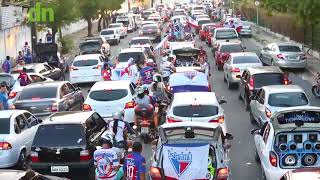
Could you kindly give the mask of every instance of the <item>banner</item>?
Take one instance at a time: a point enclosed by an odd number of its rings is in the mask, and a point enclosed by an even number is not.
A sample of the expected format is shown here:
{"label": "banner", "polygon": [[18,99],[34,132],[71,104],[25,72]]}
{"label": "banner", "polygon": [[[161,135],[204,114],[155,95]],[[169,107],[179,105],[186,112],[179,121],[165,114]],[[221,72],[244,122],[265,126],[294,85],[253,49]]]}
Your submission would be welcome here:
{"label": "banner", "polygon": [[174,179],[185,180],[206,179],[206,176],[208,172],[207,168],[208,166],[209,144],[168,144],[163,146],[163,153],[164,151],[163,165],[164,173],[167,178],[172,178]]}
{"label": "banner", "polygon": [[166,49],[168,42],[168,34],[154,49],[153,51],[155,55],[160,55],[162,50],[165,49]]}
{"label": "banner", "polygon": [[192,26],[190,27],[196,28],[194,29],[200,28],[197,21],[195,20],[191,17],[189,17],[189,21],[187,22]]}

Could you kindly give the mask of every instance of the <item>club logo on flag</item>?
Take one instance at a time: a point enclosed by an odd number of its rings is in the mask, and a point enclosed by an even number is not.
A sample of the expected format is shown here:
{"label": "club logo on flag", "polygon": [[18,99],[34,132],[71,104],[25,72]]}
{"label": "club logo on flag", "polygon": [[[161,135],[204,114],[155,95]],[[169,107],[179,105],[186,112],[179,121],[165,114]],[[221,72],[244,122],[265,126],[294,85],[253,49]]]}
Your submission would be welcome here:
{"label": "club logo on flag", "polygon": [[191,152],[190,152],[186,154],[182,152],[183,153],[179,154],[175,152],[169,152],[169,158],[172,165],[173,166],[176,173],[179,177],[186,171],[192,162],[192,156]]}
{"label": "club logo on flag", "polygon": [[115,70],[116,75],[119,77],[122,77],[125,73],[126,75],[126,71],[124,70]]}
{"label": "club logo on flag", "polygon": [[183,74],[185,75],[185,77],[189,78],[191,80],[198,74],[195,72],[187,72]]}

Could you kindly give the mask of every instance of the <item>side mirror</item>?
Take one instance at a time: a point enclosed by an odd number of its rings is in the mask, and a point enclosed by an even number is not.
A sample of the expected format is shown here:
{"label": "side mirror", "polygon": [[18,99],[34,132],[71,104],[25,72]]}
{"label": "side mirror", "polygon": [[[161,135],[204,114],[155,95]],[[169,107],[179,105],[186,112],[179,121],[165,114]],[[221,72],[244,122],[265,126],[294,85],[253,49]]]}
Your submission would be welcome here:
{"label": "side mirror", "polygon": [[229,133],[226,133],[225,138],[225,139],[229,140],[233,140],[233,135]]}
{"label": "side mirror", "polygon": [[44,121],[42,119],[38,119],[38,123],[42,123]]}
{"label": "side mirror", "polygon": [[80,91],[82,89],[79,87],[75,87],[77,88],[75,89]]}
{"label": "side mirror", "polygon": [[267,51],[269,49],[267,47],[263,47],[263,51]]}
{"label": "side mirror", "polygon": [[225,143],[223,146],[223,147],[225,150],[229,150],[231,148],[231,144],[229,143]]}
{"label": "side mirror", "polygon": [[243,49],[246,50],[248,48],[244,46]]}
{"label": "side mirror", "polygon": [[91,89],[88,89],[87,93],[88,92],[89,93]]}
{"label": "side mirror", "polygon": [[228,102],[225,100],[219,100],[219,104],[224,104]]}
{"label": "side mirror", "polygon": [[252,135],[256,135],[259,134],[260,129],[252,129],[251,132]]}

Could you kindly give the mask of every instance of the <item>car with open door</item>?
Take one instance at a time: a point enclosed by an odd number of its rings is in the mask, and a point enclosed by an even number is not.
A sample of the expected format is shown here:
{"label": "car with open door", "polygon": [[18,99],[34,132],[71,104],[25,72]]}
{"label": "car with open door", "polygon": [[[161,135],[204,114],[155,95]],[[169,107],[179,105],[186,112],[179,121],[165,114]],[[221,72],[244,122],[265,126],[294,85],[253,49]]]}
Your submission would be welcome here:
{"label": "car with open door", "polygon": [[224,135],[221,127],[217,124],[194,122],[178,122],[176,123],[168,123],[160,126],[159,131],[159,138],[153,141],[152,143],[154,151],[154,158],[149,171],[150,179],[154,180],[165,179],[202,179],[225,180],[231,180],[231,175],[228,157],[228,151],[230,144],[226,141],[234,139],[231,134]]}
{"label": "car with open door", "polygon": [[32,63],[30,64],[26,64],[26,65],[13,68],[11,74],[18,74],[23,70],[21,69],[26,68],[26,72],[29,73],[37,73],[47,78],[49,78],[55,80],[64,80],[64,72],[61,71],[61,69],[52,67],[47,63]]}
{"label": "car with open door", "polygon": [[[320,108],[318,107],[307,106],[302,108],[300,107],[286,108],[275,113],[271,116],[270,121],[265,122],[260,129],[255,129],[250,132],[254,137],[255,148],[256,152],[255,154],[257,162],[260,162],[263,173],[263,178],[269,180],[280,180],[287,172],[298,169],[311,168],[319,167],[320,163],[319,155],[320,145],[319,141],[320,133]],[[303,179],[309,179],[308,177]]]}

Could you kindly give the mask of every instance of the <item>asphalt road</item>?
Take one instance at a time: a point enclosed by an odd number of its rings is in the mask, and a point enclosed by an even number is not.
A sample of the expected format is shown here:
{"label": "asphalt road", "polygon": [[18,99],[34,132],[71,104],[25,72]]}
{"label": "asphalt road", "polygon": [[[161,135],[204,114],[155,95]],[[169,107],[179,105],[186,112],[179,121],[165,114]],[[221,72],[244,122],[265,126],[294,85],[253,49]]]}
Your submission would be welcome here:
{"label": "asphalt road", "polygon": [[[231,171],[233,179],[238,180],[258,180],[262,178],[260,165],[255,162],[254,155],[254,145],[253,138],[249,131],[257,127],[250,124],[249,117],[249,113],[244,108],[243,102],[238,99],[239,91],[236,89],[232,90],[228,90],[227,86],[223,81],[223,71],[218,71],[214,64],[212,53],[205,43],[200,41],[197,36],[196,46],[198,47],[201,45],[206,48],[211,66],[212,75],[210,81],[212,89],[217,94],[218,98],[227,100],[227,104],[222,105],[225,111],[228,130],[234,136],[234,140],[231,143],[232,145],[229,156],[231,165]],[[306,72],[289,72],[289,77],[292,82],[304,88],[308,95],[312,105],[320,106],[320,100],[313,97],[311,91],[312,77]],[[111,46],[111,57],[113,61],[119,52],[120,52],[121,48],[128,48],[129,40],[133,37],[138,36],[138,32],[129,33],[127,37],[121,40],[121,43],[117,46]],[[260,49],[253,39],[242,39],[243,44],[247,49],[247,51],[255,52],[259,53]],[[144,149],[143,153],[146,158],[148,166],[148,168],[152,160],[152,153],[151,146],[147,144],[148,145],[144,145]],[[82,85],[83,94],[86,96],[91,85]],[[86,179],[84,178],[73,174],[72,179]]]}

